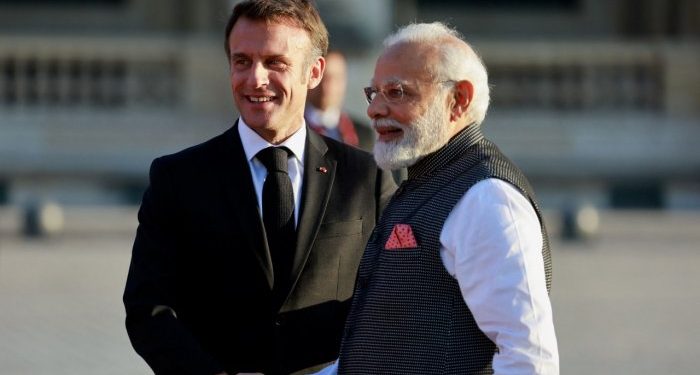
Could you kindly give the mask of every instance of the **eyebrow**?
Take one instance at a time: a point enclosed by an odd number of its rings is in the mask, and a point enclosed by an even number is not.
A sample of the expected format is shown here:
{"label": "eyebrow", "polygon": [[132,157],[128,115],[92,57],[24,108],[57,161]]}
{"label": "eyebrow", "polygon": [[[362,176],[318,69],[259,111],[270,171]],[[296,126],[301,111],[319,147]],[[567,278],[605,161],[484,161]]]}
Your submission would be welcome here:
{"label": "eyebrow", "polygon": [[239,58],[243,57],[247,58],[249,56],[243,53],[238,52],[236,53],[231,53],[230,57],[231,59],[235,58]]}
{"label": "eyebrow", "polygon": [[[394,84],[406,85],[410,85],[410,83],[408,81],[397,78],[391,78],[381,83],[381,85]],[[370,81],[370,86],[372,86],[374,82],[372,81]]]}
{"label": "eyebrow", "polygon": [[266,55],[262,57],[265,59],[281,59],[286,61],[289,60],[288,56],[283,54],[274,54],[272,55]]}
{"label": "eyebrow", "polygon": [[[261,57],[265,60],[266,59],[274,58],[283,59],[287,59],[287,55],[281,54],[272,54],[268,55],[264,55]],[[240,52],[236,52],[231,54],[231,58],[238,58],[240,57],[249,58],[249,55],[245,53]]]}

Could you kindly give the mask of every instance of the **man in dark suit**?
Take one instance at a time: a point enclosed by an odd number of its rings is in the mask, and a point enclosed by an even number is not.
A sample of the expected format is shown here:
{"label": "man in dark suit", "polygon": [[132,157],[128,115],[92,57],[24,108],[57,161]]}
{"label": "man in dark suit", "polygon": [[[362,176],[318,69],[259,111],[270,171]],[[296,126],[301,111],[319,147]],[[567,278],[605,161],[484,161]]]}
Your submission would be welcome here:
{"label": "man in dark suit", "polygon": [[305,113],[305,118],[310,127],[318,133],[371,152],[373,148],[375,136],[374,131],[367,125],[349,115],[343,108],[343,103],[347,85],[347,66],[345,56],[340,51],[329,51],[325,57],[326,61],[326,66],[322,80],[318,86],[309,92]]}
{"label": "man in dark suit", "polygon": [[[226,29],[226,44],[233,95],[241,116],[232,128],[209,141],[177,153],[156,159],[151,166],[149,187],[144,194],[124,297],[127,330],[133,346],[157,374],[233,374],[241,372],[284,374],[308,370],[336,358],[342,330],[352,294],[358,264],[365,245],[384,204],[395,188],[390,175],[381,172],[367,153],[313,133],[305,125],[303,114],[307,90],[316,86],[323,76],[328,36],[315,8],[305,0],[250,0],[236,4]],[[272,195],[282,203],[266,204]]]}

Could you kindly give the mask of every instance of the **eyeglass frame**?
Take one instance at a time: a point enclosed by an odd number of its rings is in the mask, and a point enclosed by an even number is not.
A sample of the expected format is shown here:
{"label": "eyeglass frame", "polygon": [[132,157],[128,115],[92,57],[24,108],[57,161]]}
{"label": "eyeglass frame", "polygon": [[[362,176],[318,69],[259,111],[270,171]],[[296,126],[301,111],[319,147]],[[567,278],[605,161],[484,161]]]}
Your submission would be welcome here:
{"label": "eyeglass frame", "polygon": [[[376,97],[377,93],[381,94],[385,101],[389,103],[399,103],[403,102],[406,96],[404,87],[406,84],[405,82],[397,81],[392,81],[385,84],[385,87],[392,84],[397,86],[400,93],[397,98],[391,98],[385,93],[387,90],[374,87],[370,86],[363,88],[363,90],[367,104],[370,105]],[[423,83],[441,84],[450,83],[456,83],[459,81],[453,80],[444,80],[440,81],[428,81]]]}

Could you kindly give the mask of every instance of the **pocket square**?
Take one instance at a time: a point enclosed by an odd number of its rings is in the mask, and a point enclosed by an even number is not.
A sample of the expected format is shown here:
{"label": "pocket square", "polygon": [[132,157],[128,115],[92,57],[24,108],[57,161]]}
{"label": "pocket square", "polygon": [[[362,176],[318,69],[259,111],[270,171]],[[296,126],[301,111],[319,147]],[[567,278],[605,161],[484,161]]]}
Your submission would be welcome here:
{"label": "pocket square", "polygon": [[389,250],[393,249],[397,249],[414,248],[418,246],[417,242],[414,236],[411,226],[407,224],[396,224],[393,229],[391,234],[388,239],[385,245],[385,249]]}

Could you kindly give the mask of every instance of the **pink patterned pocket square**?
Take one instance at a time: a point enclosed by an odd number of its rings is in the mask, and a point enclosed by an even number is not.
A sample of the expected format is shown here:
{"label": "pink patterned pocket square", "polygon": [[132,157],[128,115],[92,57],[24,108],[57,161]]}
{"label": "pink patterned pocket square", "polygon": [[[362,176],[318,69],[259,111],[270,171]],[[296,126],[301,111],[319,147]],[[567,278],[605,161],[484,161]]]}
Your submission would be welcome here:
{"label": "pink patterned pocket square", "polygon": [[388,239],[385,245],[385,250],[394,250],[399,249],[414,248],[418,246],[417,242],[414,236],[411,226],[407,224],[396,224],[393,229],[391,234]]}

